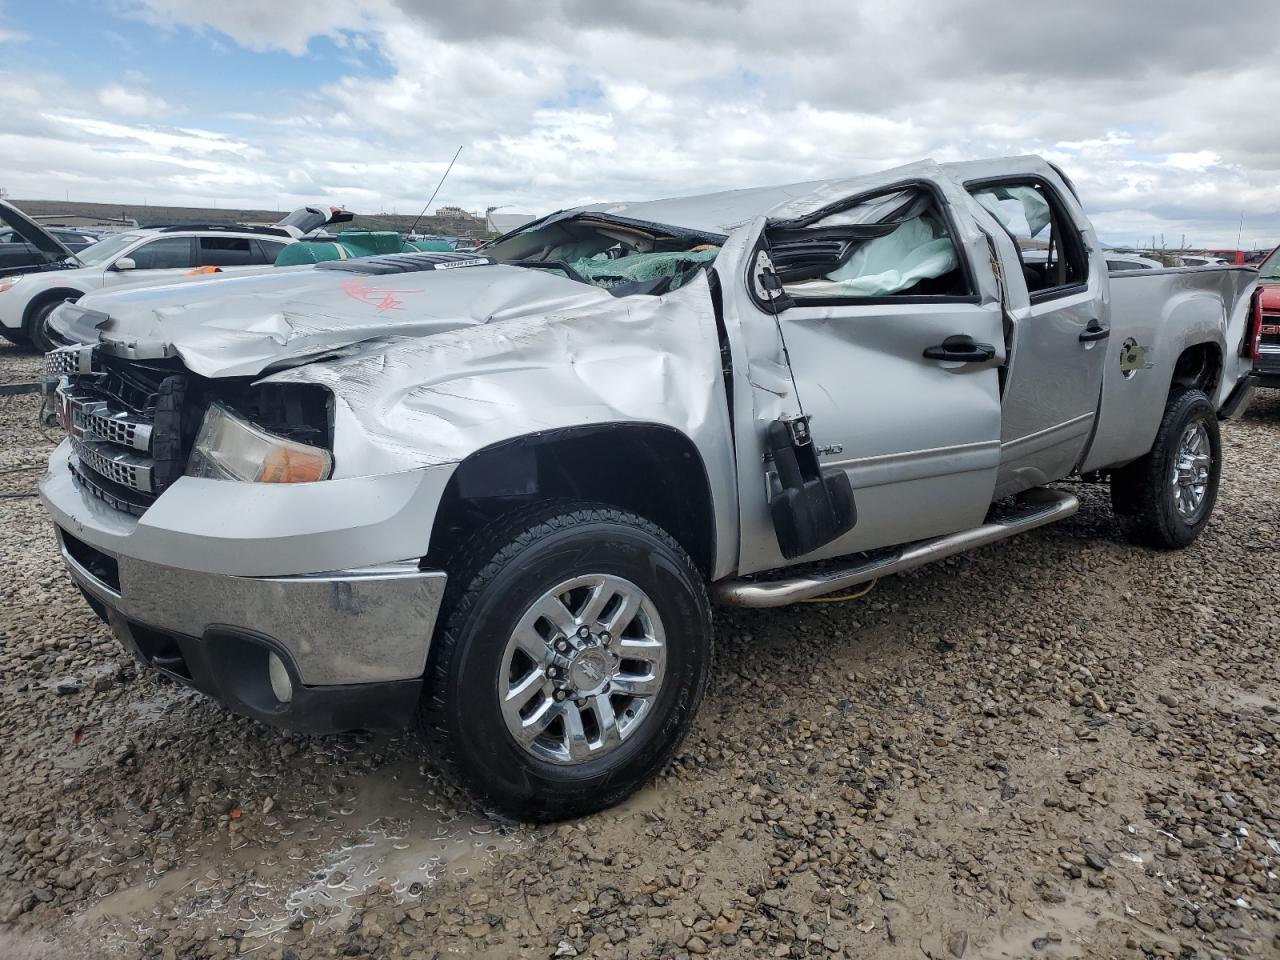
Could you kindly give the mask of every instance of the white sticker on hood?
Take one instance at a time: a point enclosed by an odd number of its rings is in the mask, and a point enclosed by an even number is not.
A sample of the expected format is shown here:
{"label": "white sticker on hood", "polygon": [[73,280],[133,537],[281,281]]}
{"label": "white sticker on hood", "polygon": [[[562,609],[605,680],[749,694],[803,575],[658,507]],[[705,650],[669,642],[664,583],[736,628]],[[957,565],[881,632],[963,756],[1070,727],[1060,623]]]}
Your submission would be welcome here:
{"label": "white sticker on hood", "polygon": [[435,270],[449,269],[491,264],[493,261],[486,258],[473,259],[453,261],[439,262],[434,265]]}

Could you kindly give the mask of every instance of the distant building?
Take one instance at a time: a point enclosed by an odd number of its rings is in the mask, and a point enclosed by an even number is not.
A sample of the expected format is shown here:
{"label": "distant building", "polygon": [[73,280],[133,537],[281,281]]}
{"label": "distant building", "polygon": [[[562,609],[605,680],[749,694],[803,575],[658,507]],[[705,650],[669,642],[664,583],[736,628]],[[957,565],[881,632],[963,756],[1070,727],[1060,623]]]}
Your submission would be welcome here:
{"label": "distant building", "polygon": [[486,217],[486,229],[499,235],[504,234],[523,226],[536,219],[536,215],[524,213],[498,213],[490,211]]}
{"label": "distant building", "polygon": [[455,206],[444,206],[436,209],[434,216],[442,218],[471,219],[478,219],[474,214],[459,207]]}

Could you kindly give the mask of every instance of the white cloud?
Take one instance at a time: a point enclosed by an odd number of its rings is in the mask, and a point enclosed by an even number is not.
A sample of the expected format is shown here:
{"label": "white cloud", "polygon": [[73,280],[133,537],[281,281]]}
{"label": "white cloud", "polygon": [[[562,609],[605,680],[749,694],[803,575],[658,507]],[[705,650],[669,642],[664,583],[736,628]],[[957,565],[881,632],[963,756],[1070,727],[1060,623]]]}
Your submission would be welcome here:
{"label": "white cloud", "polygon": [[1233,242],[1241,209],[1258,243],[1280,240],[1280,147],[1261,94],[1280,85],[1273,18],[1254,18],[1246,31],[1196,0],[1165,0],[1157,17],[1144,4],[1084,3],[1030,10],[1018,3],[945,0],[851,5],[833,0],[780,6],[767,0],[662,0],[623,7],[590,0],[545,0],[534,13],[520,0],[467,4],[318,0],[305,8],[249,0],[136,0],[134,12],[162,30],[197,29],[216,42],[309,57],[313,39],[328,36],[351,63],[377,55],[390,73],[348,70],[309,93],[223,99],[220,122],[177,90],[148,79],[146,61],[121,62],[116,82],[91,95],[47,79],[0,75],[8,104],[0,160],[14,195],[61,194],[65,181],[83,184],[91,199],[202,201],[215,191],[223,202],[253,206],[328,201],[415,211],[431,192],[458,144],[465,148],[438,200],[477,209],[500,203],[536,212],[593,200],[650,197],[852,174],[930,156],[942,160],[1036,151],[1065,166],[1108,239],[1184,231],[1204,245]]}
{"label": "white cloud", "polygon": [[124,117],[156,117],[170,112],[171,108],[163,98],[151,94],[146,91],[117,84],[112,84],[99,89],[97,96],[99,103],[110,112]]}

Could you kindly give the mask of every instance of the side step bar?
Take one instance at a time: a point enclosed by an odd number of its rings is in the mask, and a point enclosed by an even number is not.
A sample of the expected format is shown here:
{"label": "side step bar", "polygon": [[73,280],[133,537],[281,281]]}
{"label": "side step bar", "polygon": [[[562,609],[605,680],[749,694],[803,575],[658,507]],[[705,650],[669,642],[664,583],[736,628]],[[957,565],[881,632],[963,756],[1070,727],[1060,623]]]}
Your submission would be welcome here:
{"label": "side step bar", "polygon": [[718,603],[757,608],[781,606],[830,593],[888,575],[902,572],[1064,519],[1078,512],[1079,502],[1075,495],[1038,487],[1021,495],[1014,509],[997,519],[990,519],[979,527],[906,545],[887,556],[881,556],[842,567],[830,566],[801,575],[772,579],[732,579],[713,584],[713,594]]}

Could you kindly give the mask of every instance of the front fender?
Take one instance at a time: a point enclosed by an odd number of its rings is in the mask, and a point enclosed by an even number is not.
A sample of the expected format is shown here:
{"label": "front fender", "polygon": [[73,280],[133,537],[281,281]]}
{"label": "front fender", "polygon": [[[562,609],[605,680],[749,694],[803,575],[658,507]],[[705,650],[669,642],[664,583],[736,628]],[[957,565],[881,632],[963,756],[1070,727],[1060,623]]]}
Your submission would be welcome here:
{"label": "front fender", "polygon": [[681,289],[660,298],[640,295],[591,303],[565,311],[476,324],[428,336],[370,343],[365,352],[330,362],[309,364],[272,375],[265,381],[319,383],[335,396],[334,439],[335,479],[456,464],[477,451],[520,436],[596,424],[643,423],[670,427],[691,439],[706,467],[717,519],[718,571],[723,557],[736,556],[736,502],[732,444],[714,311],[706,278],[701,275]]}

